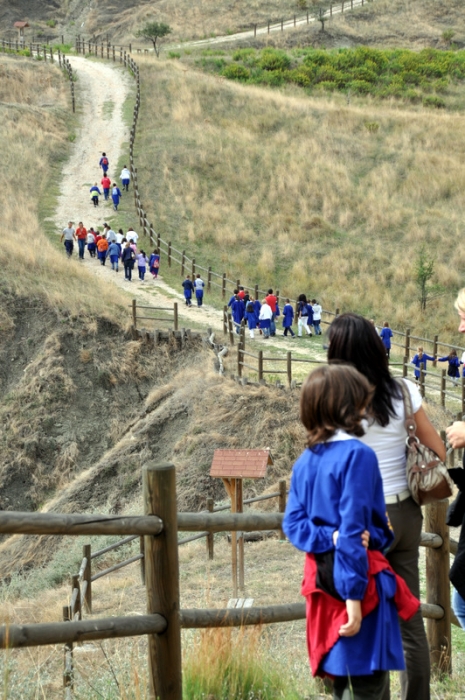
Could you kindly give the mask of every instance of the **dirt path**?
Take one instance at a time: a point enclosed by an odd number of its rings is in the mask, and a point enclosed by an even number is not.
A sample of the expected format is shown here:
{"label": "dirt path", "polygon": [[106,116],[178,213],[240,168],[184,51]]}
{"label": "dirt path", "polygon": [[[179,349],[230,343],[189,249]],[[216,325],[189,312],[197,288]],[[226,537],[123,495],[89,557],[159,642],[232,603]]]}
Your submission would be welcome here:
{"label": "dirt path", "polygon": [[[102,227],[106,218],[111,212],[111,205],[101,198],[99,207],[94,209],[90,200],[89,188],[96,181],[100,183],[101,171],[98,167],[99,154],[104,151],[108,154],[110,163],[110,175],[119,182],[119,174],[113,167],[120,157],[123,143],[128,142],[128,128],[123,121],[122,108],[130,90],[130,78],[124,70],[110,63],[77,57],[71,57],[71,64],[77,75],[77,100],[84,116],[69,161],[64,170],[55,218],[58,235],[69,220],[77,224],[81,219],[86,227],[92,225]],[[179,316],[187,329],[192,321],[222,332],[222,312],[206,304],[200,309],[186,309],[181,291],[170,287],[161,279],[154,281],[149,277],[143,284],[137,280],[137,271],[131,283],[126,282],[122,270],[116,274],[108,265],[103,266],[86,254],[83,264],[94,274],[123,289],[144,304],[171,307],[175,299],[179,300]],[[271,345],[285,351],[291,350],[295,353],[309,354],[308,341],[289,340],[282,338],[282,330],[279,325],[279,336],[264,343],[262,336],[255,339],[254,343]],[[321,351],[318,346],[311,355],[320,360]],[[77,262],[77,250],[74,256]]]}

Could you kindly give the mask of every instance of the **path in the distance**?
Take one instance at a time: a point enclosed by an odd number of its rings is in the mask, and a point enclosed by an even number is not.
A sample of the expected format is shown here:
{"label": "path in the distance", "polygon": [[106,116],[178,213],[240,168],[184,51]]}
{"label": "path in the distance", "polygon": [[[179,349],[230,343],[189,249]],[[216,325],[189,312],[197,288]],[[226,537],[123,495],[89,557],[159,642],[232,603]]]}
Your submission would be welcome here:
{"label": "path in the distance", "polygon": [[[110,63],[71,56],[70,62],[77,77],[77,100],[83,113],[82,122],[72,149],[71,156],[63,171],[58,202],[55,216],[56,230],[58,235],[71,219],[75,225],[82,220],[85,227],[96,226],[102,227],[107,217],[113,216],[112,204],[101,197],[99,207],[95,208],[91,202],[89,188],[95,182],[100,183],[102,175],[97,163],[103,150],[108,154],[110,165],[109,175],[120,185],[119,174],[115,169],[122,152],[123,144],[129,142],[129,129],[124,122],[122,108],[131,88],[131,79],[127,71]],[[181,302],[178,307],[184,325],[189,328],[189,319],[218,331],[222,331],[222,312],[208,305],[208,301],[199,311],[195,306],[190,310],[185,307],[180,278],[179,289],[170,288],[161,278],[154,282],[148,274],[144,283],[138,281],[136,268],[132,283],[125,282],[123,270],[116,274],[109,265],[103,266],[95,259],[91,259],[86,251],[83,265],[93,274],[125,290],[142,303],[172,307],[173,298]],[[267,342],[283,350],[308,353],[308,348],[296,347],[296,343],[280,336]],[[134,209],[133,228],[138,232],[138,220]],[[145,240],[146,252],[150,250],[150,243]],[[261,345],[264,339],[258,338],[255,342]],[[73,256],[77,265],[77,249]],[[125,197],[133,197],[131,190]],[[162,260],[161,276],[163,272],[164,259]]]}

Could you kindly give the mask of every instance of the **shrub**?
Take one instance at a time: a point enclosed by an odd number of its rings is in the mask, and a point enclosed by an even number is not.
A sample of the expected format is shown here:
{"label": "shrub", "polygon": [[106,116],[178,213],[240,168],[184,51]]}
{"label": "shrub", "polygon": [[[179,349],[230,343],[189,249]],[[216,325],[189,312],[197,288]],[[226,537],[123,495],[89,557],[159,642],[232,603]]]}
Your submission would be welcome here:
{"label": "shrub", "polygon": [[362,80],[354,80],[349,82],[347,86],[354,94],[358,94],[363,95],[369,94],[372,90],[372,85],[366,81]]}
{"label": "shrub", "polygon": [[179,59],[181,58],[181,54],[178,52],[173,51],[169,51],[168,53],[168,57],[171,59]]}
{"label": "shrub", "polygon": [[276,71],[265,71],[260,74],[257,78],[256,82],[274,87],[279,87],[284,83],[286,78],[286,74],[282,71],[274,70]]}
{"label": "shrub", "polygon": [[302,70],[298,69],[293,70],[288,72],[287,77],[288,80],[302,87],[309,87],[312,82],[311,76],[306,72]]}
{"label": "shrub", "polygon": [[51,28],[54,28],[57,24],[57,20],[53,19],[49,19],[48,21],[47,19],[46,25]]}
{"label": "shrub", "polygon": [[218,49],[207,48],[207,49],[202,50],[201,55],[204,56],[214,56],[218,55],[223,56],[225,55],[225,51]]}
{"label": "shrub", "polygon": [[424,97],[422,102],[425,107],[430,107],[438,109],[445,108],[446,106],[444,99],[437,96],[428,96]]}
{"label": "shrub", "polygon": [[369,133],[377,133],[379,129],[379,123],[377,122],[365,122],[364,127],[365,125],[365,127]]}
{"label": "shrub", "polygon": [[234,61],[242,61],[247,62],[251,58],[256,56],[256,50],[252,48],[243,48],[233,51],[232,57]]}
{"label": "shrub", "polygon": [[291,61],[288,55],[283,51],[275,49],[264,49],[261,53],[259,65],[263,70],[270,71],[280,71],[290,69]]}
{"label": "shrub", "polygon": [[244,82],[250,79],[250,70],[243,66],[234,64],[229,64],[223,69],[221,74],[226,78],[240,81]]}

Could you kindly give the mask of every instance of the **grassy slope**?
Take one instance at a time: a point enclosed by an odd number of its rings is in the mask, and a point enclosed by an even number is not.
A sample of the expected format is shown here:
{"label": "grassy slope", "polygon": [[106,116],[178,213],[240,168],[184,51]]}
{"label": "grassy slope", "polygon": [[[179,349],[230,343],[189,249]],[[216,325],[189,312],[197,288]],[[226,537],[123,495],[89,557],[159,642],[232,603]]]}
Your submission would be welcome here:
{"label": "grassy slope", "polygon": [[[463,278],[464,253],[458,243],[464,220],[462,191],[465,183],[465,120],[461,113],[432,113],[419,107],[407,108],[395,103],[358,99],[348,105],[344,96],[310,98],[296,91],[281,92],[227,83],[179,65],[148,60],[142,64],[143,106],[137,145],[137,161],[143,201],[162,236],[195,255],[197,262],[228,273],[228,277],[280,287],[281,292],[294,296],[303,291],[320,297],[325,308],[355,309],[398,327],[410,325],[430,334],[441,328],[452,334],[456,326],[450,303]],[[447,294],[435,303],[423,319],[419,313],[412,270],[416,251],[423,242],[436,260],[437,281],[445,287]],[[365,124],[377,121],[380,130],[371,134]]]}

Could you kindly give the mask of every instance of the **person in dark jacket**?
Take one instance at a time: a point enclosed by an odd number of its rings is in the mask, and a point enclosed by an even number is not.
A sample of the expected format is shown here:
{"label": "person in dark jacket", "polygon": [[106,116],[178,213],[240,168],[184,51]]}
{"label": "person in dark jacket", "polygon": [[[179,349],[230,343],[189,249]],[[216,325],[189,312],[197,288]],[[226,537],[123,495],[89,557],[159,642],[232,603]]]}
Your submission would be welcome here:
{"label": "person in dark jacket", "polygon": [[[450,570],[449,577],[454,588],[452,599],[452,606],[456,616],[459,621],[462,628],[465,628],[465,468],[452,468],[447,471],[460,491],[455,500],[448,508],[446,522],[451,527],[461,527],[458,548],[453,564]],[[464,456],[464,466],[465,467],[465,454]]]}
{"label": "person in dark jacket", "polygon": [[132,271],[134,267],[135,261],[136,256],[134,251],[129,242],[127,242],[124,247],[122,252],[121,259],[123,263],[125,272],[125,279],[128,281],[132,281]]}
{"label": "person in dark jacket", "polygon": [[184,289],[184,295],[186,302],[186,306],[191,309],[192,306],[192,301],[191,301],[194,290],[194,285],[191,279],[190,280],[190,275],[187,275],[185,280],[183,281],[182,285]]}

